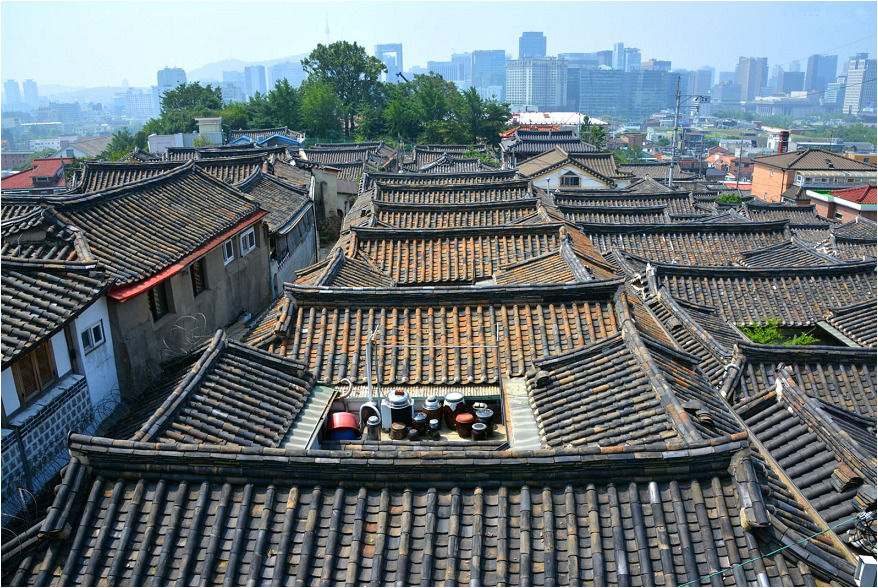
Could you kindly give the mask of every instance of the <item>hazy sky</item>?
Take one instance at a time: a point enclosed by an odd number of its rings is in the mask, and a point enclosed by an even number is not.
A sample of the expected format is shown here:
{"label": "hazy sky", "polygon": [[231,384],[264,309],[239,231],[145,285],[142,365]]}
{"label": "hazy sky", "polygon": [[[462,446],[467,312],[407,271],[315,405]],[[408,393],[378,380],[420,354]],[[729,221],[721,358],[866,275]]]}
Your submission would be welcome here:
{"label": "hazy sky", "polygon": [[19,2],[4,0],[0,4],[0,76],[3,80],[32,78],[39,83],[84,86],[119,85],[124,78],[134,87],[156,84],[156,69],[175,65],[190,71],[209,63],[231,58],[254,62],[309,52],[318,42],[325,42],[327,18],[331,39],[360,42],[371,53],[376,43],[402,42],[404,46],[404,66],[425,65],[427,60],[448,60],[451,53],[483,49],[503,49],[517,58],[518,38],[523,30],[537,30],[546,33],[548,54],[608,50],[616,41],[641,48],[643,58],[671,59],[674,67],[693,69],[710,63],[720,71],[732,71],[739,55],[768,57],[770,66],[801,60],[803,69],[810,53],[838,53],[841,61],[857,51],[876,55],[876,2],[507,2],[196,2]]}

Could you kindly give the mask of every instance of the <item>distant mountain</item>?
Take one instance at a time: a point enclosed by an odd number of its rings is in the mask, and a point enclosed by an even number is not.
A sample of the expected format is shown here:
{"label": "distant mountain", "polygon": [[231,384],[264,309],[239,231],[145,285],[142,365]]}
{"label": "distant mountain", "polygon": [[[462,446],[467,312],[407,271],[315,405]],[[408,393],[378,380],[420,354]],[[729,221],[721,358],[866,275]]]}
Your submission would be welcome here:
{"label": "distant mountain", "polygon": [[187,71],[187,79],[189,82],[198,81],[204,83],[216,83],[222,81],[222,71],[237,71],[242,72],[245,67],[256,65],[263,65],[267,68],[276,64],[289,61],[297,62],[308,56],[306,54],[300,54],[286,57],[262,61],[244,61],[236,59],[229,59],[211,63],[191,71]]}

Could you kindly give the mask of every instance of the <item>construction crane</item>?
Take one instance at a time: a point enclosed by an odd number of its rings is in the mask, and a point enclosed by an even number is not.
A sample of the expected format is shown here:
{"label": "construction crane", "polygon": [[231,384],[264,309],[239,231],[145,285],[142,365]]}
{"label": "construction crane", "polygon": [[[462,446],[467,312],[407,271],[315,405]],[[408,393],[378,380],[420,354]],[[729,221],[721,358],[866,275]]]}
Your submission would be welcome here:
{"label": "construction crane", "polygon": [[401,79],[408,83],[409,81],[406,77],[402,72],[396,72],[396,76],[399,78],[403,78]]}

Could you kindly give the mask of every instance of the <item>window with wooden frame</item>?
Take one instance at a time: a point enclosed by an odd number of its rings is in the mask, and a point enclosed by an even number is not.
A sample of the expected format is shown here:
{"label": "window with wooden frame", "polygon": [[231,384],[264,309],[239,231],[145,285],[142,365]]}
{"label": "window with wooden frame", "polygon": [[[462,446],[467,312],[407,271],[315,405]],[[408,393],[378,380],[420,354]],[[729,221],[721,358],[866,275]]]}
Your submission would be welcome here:
{"label": "window with wooden frame", "polygon": [[168,286],[167,282],[162,282],[151,289],[148,293],[148,298],[150,310],[154,321],[158,320],[170,312],[167,290]]}
{"label": "window with wooden frame", "polygon": [[47,340],[17,362],[12,367],[12,371],[18,396],[23,406],[33,399],[33,398],[47,389],[57,380],[57,374],[51,340]]}
{"label": "window with wooden frame", "polygon": [[203,257],[194,262],[190,267],[190,272],[194,297],[197,296],[202,292],[207,289],[206,278],[206,271],[205,258]]}

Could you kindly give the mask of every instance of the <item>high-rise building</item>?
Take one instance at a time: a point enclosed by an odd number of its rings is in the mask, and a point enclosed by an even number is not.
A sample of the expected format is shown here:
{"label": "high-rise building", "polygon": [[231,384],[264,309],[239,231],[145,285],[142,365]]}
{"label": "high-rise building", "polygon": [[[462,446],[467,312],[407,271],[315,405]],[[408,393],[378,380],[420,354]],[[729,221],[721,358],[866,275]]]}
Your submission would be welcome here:
{"label": "high-rise building", "polygon": [[230,82],[224,82],[219,85],[224,105],[227,105],[233,103],[245,102],[245,97],[244,92],[240,85]]}
{"label": "high-rise building", "polygon": [[20,109],[21,105],[21,95],[18,82],[10,79],[4,82],[4,90],[6,97],[6,101],[4,105],[4,110],[12,111]]}
{"label": "high-rise building", "polygon": [[532,32],[524,32],[519,39],[519,59],[532,58],[541,58],[546,57],[546,38],[542,32],[530,31]]}
{"label": "high-rise building", "polygon": [[244,73],[244,90],[248,98],[253,97],[257,92],[263,95],[267,95],[266,80],[266,71],[264,65],[245,66]]}
{"label": "high-rise building", "polygon": [[625,70],[625,50],[624,43],[620,42],[613,45],[612,62],[612,68],[618,70]]}
{"label": "high-rise building", "polygon": [[805,72],[781,71],[778,77],[777,91],[784,94],[789,94],[793,92],[802,91],[805,80]]}
{"label": "high-rise building", "polygon": [[172,68],[167,67],[157,71],[157,85],[161,95],[170,90],[172,90],[183,84],[186,84],[187,80],[185,70],[181,68]]}
{"label": "high-rise building", "polygon": [[837,67],[838,55],[822,55],[817,54],[809,56],[805,73],[804,90],[808,92],[822,92],[826,90],[828,84],[836,80],[837,74]]}
{"label": "high-rise building", "polygon": [[791,61],[789,66],[788,71],[793,72],[801,72],[801,64],[799,60],[795,60]]}
{"label": "high-rise building", "polygon": [[490,99],[494,97],[501,102],[506,101],[506,56],[504,50],[478,50],[471,53],[472,67],[472,85],[483,99]]}
{"label": "high-rise building", "polygon": [[561,110],[566,108],[567,92],[567,61],[551,57],[538,59],[533,58],[514,60],[509,60],[506,65],[506,101],[517,106],[534,106],[540,110]]}
{"label": "high-rise building", "polygon": [[[662,71],[633,71],[627,72],[627,114],[628,118],[644,119],[655,113],[659,112],[668,106],[668,90],[671,85],[670,78],[673,74]],[[672,86],[676,87],[676,77]]]}
{"label": "high-rise building", "polygon": [[626,48],[624,53],[625,57],[624,71],[639,71],[641,68],[641,61],[642,57],[639,48]]}
{"label": "high-rise building", "polygon": [[733,84],[737,83],[737,76],[736,72],[719,72],[718,84],[729,83]]}
{"label": "high-rise building", "polygon": [[291,86],[298,88],[305,80],[307,76],[301,62],[283,62],[278,64],[274,65],[269,68],[269,90],[273,90],[278,82],[285,79]]}
{"label": "high-rise building", "polygon": [[844,61],[843,66],[842,76],[846,77],[847,75],[849,65],[851,61],[855,60],[868,59],[870,54],[866,53],[857,53],[849,58],[848,60]]}
{"label": "high-rise building", "polygon": [[451,61],[427,61],[427,68],[429,72],[439,75],[446,81],[453,82],[459,77],[459,65]]}
{"label": "high-rise building", "polygon": [[824,94],[824,104],[838,106],[840,109],[844,104],[846,84],[846,76],[838,76],[835,82],[829,83]]}
{"label": "high-rise building", "polygon": [[39,96],[37,84],[33,79],[27,79],[22,83],[25,104],[31,109],[35,109],[39,107]]}
{"label": "high-rise building", "polygon": [[[662,108],[675,108],[676,96],[677,79],[680,78],[680,90],[681,96],[685,96],[693,94],[692,88],[693,82],[693,72],[682,69],[677,69],[672,72],[666,72],[667,85],[666,89],[667,97],[666,103]],[[663,70],[644,70],[647,71],[665,71]],[[686,102],[682,100],[681,104],[685,106]],[[681,108],[681,113],[685,110]]]}
{"label": "high-rise building", "polygon": [[468,53],[452,54],[450,61],[458,66],[458,79],[454,80],[459,89],[465,89],[472,86],[472,54],[467,52]]}
{"label": "high-rise building", "polygon": [[878,59],[855,59],[849,60],[843,108],[844,114],[857,115],[866,108],[874,109],[876,105],[876,93],[878,93],[878,83],[876,83],[876,72],[878,72]]}
{"label": "high-rise building", "polygon": [[710,94],[711,87],[713,86],[713,82],[714,72],[713,68],[702,67],[695,72],[694,77],[694,85],[693,94],[697,95],[706,96]]}
{"label": "high-rise building", "polygon": [[149,93],[129,88],[124,95],[124,114],[132,119],[145,121],[149,119],[154,115],[153,106],[152,95]]}
{"label": "high-rise building", "polygon": [[386,44],[379,44],[375,46],[375,56],[386,66],[387,70],[384,76],[384,81],[390,83],[398,83],[399,81],[397,74],[404,71],[403,58],[403,45],[400,43],[390,43]]}
{"label": "high-rise building", "polygon": [[728,81],[724,81],[713,86],[711,90],[711,104],[723,104],[734,103],[739,104],[741,100],[742,89],[739,84]]}
{"label": "high-rise building", "polygon": [[762,89],[767,86],[768,71],[767,58],[740,57],[736,72],[737,83],[741,86],[741,100],[753,100],[758,96],[762,96]]}
{"label": "high-rise building", "polygon": [[671,72],[671,61],[657,60],[653,58],[641,64],[641,69],[645,70],[662,71]]}
{"label": "high-rise building", "polygon": [[622,71],[613,69],[579,69],[579,97],[578,110],[592,117],[608,116],[613,117],[620,117],[625,115],[626,100],[622,99],[626,96],[626,78],[631,75]]}
{"label": "high-rise building", "polygon": [[770,92],[774,93],[778,91],[778,84],[781,73],[784,71],[782,65],[776,65],[771,68],[771,72],[769,76],[767,85]]}

